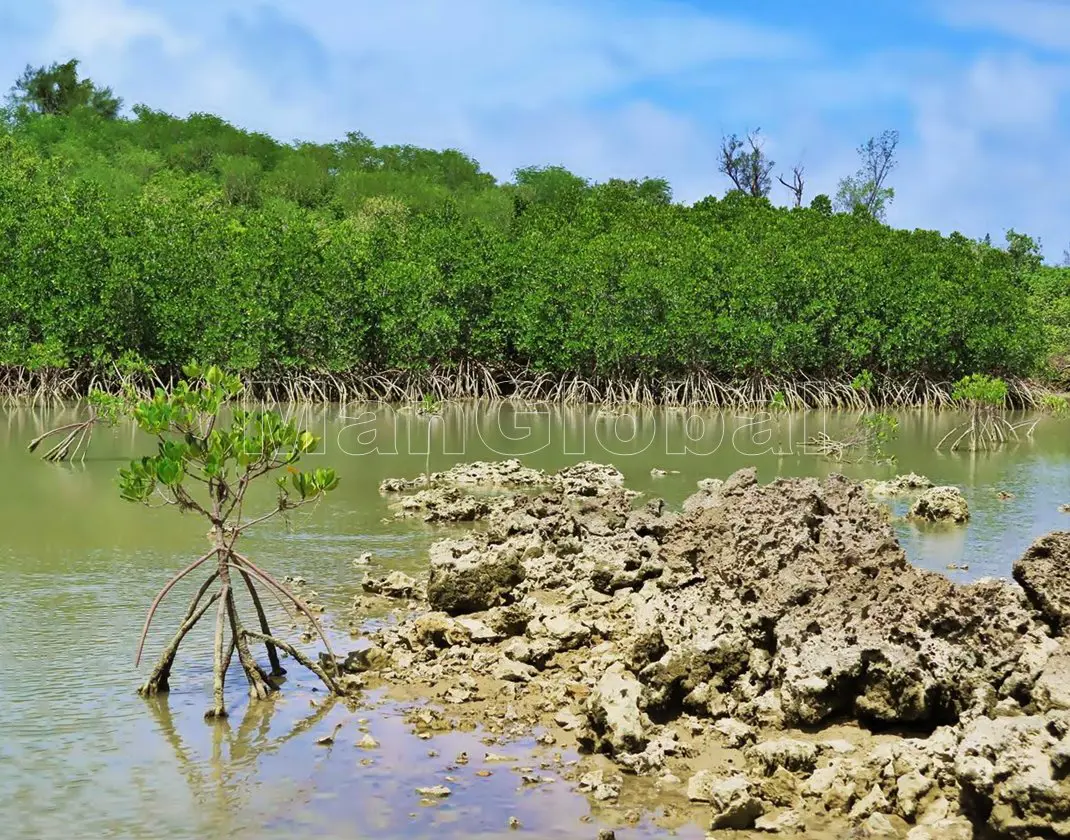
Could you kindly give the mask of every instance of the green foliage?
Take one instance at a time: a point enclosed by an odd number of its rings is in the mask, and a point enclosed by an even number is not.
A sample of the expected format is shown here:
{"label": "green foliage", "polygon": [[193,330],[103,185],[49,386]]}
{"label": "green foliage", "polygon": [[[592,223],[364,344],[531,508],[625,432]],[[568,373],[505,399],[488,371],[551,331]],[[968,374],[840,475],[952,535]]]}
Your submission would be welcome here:
{"label": "green foliage", "polygon": [[1048,411],[1054,416],[1061,418],[1070,417],[1070,401],[1066,396],[1054,394],[1048,394],[1043,397],[1041,403],[1043,408]]}
{"label": "green foliage", "polygon": [[438,415],[441,411],[442,402],[430,394],[424,394],[420,404],[419,410],[421,414],[429,416]]}
{"label": "green foliage", "polygon": [[885,131],[878,137],[871,138],[857,149],[862,164],[856,174],[842,179],[839,183],[835,204],[839,211],[883,221],[888,206],[894,198],[895,192],[893,188],[885,186],[887,178],[897,165],[895,154],[899,140],[898,131]]}
{"label": "green foliage", "polygon": [[415,371],[474,362],[585,377],[680,377],[698,372],[717,377],[848,377],[865,370],[873,377],[955,379],[978,370],[1000,377],[1032,375],[1059,347],[1070,348],[1070,292],[1065,273],[1037,268],[1026,243],[1013,239],[1006,250],[928,231],[906,231],[832,211],[826,196],[794,212],[739,193],[681,206],[663,179],[588,181],[558,166],[517,170],[514,183],[499,185],[461,152],[378,145],[357,132],[334,144],[286,145],[201,113],[182,120],[138,105],[131,119],[106,119],[77,108],[70,116],[22,113],[0,135],[0,364],[99,369],[130,353],[147,366],[175,371],[186,358],[210,359],[236,373],[265,376],[391,368]]}
{"label": "green foliage", "polygon": [[832,215],[833,211],[833,207],[832,202],[828,195],[824,194],[817,194],[812,200],[810,204],[810,208],[821,215],[828,216]]}
{"label": "green foliage", "polygon": [[[278,478],[278,512],[297,506],[291,495],[291,489],[302,503],[334,490],[340,481],[332,468],[303,472],[294,467],[301,456],[313,450],[319,441],[311,432],[299,430],[293,421],[284,422],[277,412],[233,409],[227,422],[220,411],[243,391],[241,379],[212,366],[206,369],[190,364],[183,369],[188,379],[181,380],[171,389],[158,388],[150,400],[111,396],[97,392],[90,398],[103,420],[114,420],[123,415],[131,416],[140,430],[157,440],[157,454],[134,460],[119,472],[120,494],[124,500],[146,503],[156,496],[183,509],[199,509],[219,525],[226,519],[225,510],[233,510],[232,500],[240,500],[250,482],[270,472],[284,468],[289,475]],[[199,487],[207,488],[210,497],[204,506],[195,499]]]}
{"label": "green foliage", "polygon": [[99,88],[89,79],[79,79],[77,69],[79,62],[76,58],[61,64],[56,62],[47,67],[33,67],[28,65],[11,90],[10,99],[15,108],[48,115],[69,115],[77,109],[86,109],[98,116],[107,119],[116,119],[122,100],[114,95],[110,88]]}
{"label": "green foliage", "polygon": [[973,404],[997,407],[1004,405],[1008,392],[1008,386],[1002,379],[982,374],[970,374],[955,382],[952,393],[952,399]]}
{"label": "green foliage", "polygon": [[1070,386],[1070,268],[1061,267],[1057,268],[1037,265],[1027,276],[1027,292],[1032,306],[1037,313],[1039,325],[1042,329],[1044,336],[1047,373],[1050,378],[1065,386]]}
{"label": "green foliage", "polygon": [[899,420],[894,416],[884,412],[875,412],[864,416],[861,420],[860,424],[865,433],[865,439],[872,453],[873,459],[878,463],[885,463],[894,462],[894,457],[888,453],[886,447],[898,437]]}
{"label": "green foliage", "polygon": [[864,392],[872,390],[875,385],[875,380],[872,373],[867,370],[863,370],[852,380],[851,387],[855,390]]}

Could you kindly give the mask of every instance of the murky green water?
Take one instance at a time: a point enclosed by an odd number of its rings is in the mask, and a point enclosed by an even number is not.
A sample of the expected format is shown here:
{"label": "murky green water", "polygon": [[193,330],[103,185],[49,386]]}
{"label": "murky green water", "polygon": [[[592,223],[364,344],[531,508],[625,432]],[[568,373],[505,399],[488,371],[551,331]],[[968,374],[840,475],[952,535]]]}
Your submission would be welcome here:
{"label": "murky green water", "polygon": [[[518,779],[508,772],[477,778],[478,762],[450,772],[448,759],[474,743],[471,735],[452,734],[426,743],[409,734],[398,709],[388,704],[354,714],[339,703],[324,709],[314,683],[298,673],[277,701],[247,712],[239,675],[231,679],[231,718],[225,726],[208,726],[201,718],[210,696],[209,641],[204,633],[186,642],[178,661],[170,695],[154,703],[137,698],[132,655],[146,606],[170,573],[197,555],[204,542],[204,524],[169,509],[147,510],[119,501],[114,482],[115,469],[140,448],[131,430],[98,432],[84,464],[52,467],[24,451],[28,439],[76,412],[0,409],[0,819],[4,836],[23,838],[508,837],[507,819],[512,814],[539,837],[594,837],[596,827],[579,821],[590,809],[563,784],[518,792]],[[899,528],[912,561],[941,571],[950,563],[970,565],[956,579],[1009,575],[1010,564],[1036,536],[1070,524],[1057,504],[1070,501],[1070,425],[1042,418],[1032,437],[990,454],[937,455],[932,447],[958,418],[945,414],[902,414],[895,468],[833,463],[802,452],[801,442],[826,427],[834,435],[855,421],[853,415],[791,415],[774,423],[748,416],[667,411],[620,417],[579,409],[531,410],[450,405],[432,428],[432,470],[467,460],[517,456],[530,465],[552,470],[585,458],[615,463],[633,488],[680,503],[704,476],[724,476],[742,466],[757,464],[760,479],[834,472],[883,478],[910,469],[963,488],[974,515],[967,528],[919,531],[904,523]],[[249,536],[248,552],[276,573],[304,575],[330,610],[341,610],[358,590],[351,559],[370,551],[377,567],[421,570],[427,545],[441,532],[417,523],[383,523],[388,507],[375,488],[383,477],[418,474],[425,464],[427,422],[408,413],[350,407],[307,412],[305,422],[325,437],[317,460],[336,466],[344,481],[337,492],[316,510]],[[440,783],[447,772],[455,774],[454,795],[436,807],[420,807],[414,787]],[[150,642],[150,659],[186,604],[185,590],[165,604]],[[356,748],[361,717],[383,748],[370,754]],[[346,723],[333,748],[313,745],[338,722]],[[654,831],[640,826],[617,836],[648,836]],[[654,479],[652,466],[680,472]]]}

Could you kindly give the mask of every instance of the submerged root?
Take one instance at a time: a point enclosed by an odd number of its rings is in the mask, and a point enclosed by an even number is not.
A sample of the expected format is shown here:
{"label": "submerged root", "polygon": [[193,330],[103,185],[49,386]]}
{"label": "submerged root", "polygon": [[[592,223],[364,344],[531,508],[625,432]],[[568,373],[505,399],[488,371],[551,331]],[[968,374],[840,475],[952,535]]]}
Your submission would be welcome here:
{"label": "submerged root", "polygon": [[[310,619],[330,651],[330,646],[322,629],[306,606],[283,586],[244,557],[231,551],[215,570],[206,578],[192,598],[181,626],[161,653],[151,673],[137,691],[143,696],[152,696],[169,690],[169,678],[179,646],[213,604],[218,603],[213,650],[213,704],[204,717],[211,719],[226,717],[225,696],[226,675],[235,652],[249,685],[249,696],[256,700],[267,700],[277,690],[280,678],[286,673],[279,659],[279,649],[283,650],[321,679],[331,693],[342,693],[335,678],[322,667],[287,643],[272,635],[268,618],[254,580],[262,582],[285,606],[287,601]],[[259,632],[249,630],[243,625],[228,573],[232,570],[240,574],[252,601],[260,628]],[[210,557],[226,552],[226,548],[217,548],[189,566],[169,581],[153,601],[138,648],[139,659],[151,619],[163,598],[175,583]],[[270,674],[264,670],[253,655],[248,639],[263,642],[270,665]],[[220,588],[205,600],[205,595],[214,582],[221,579]]]}
{"label": "submerged root", "polygon": [[339,694],[343,693],[340,687],[326,671],[300,651],[285,641],[265,634],[246,629],[242,632],[246,636],[266,643],[270,643],[283,650],[291,656],[300,664],[320,678],[332,693]]}
{"label": "submerged root", "polygon": [[230,590],[229,584],[224,583],[221,588],[217,613],[214,642],[213,695],[213,707],[204,715],[207,720],[225,718],[227,714],[224,701],[225,667],[223,648],[224,627]]}
{"label": "submerged root", "polygon": [[249,683],[249,695],[252,699],[261,700],[268,699],[275,689],[269,682],[268,676],[257,664],[250,651],[236,607],[232,592],[228,591],[227,600],[227,609],[234,645],[238,654],[239,661]]}
{"label": "submerged root", "polygon": [[208,586],[214,579],[214,574],[201,588],[195,597],[185,620],[181,627],[161,654],[151,674],[138,690],[139,695],[150,696],[169,691],[169,677],[177,651],[182,641],[204,614],[220,597],[219,593],[215,593],[197,610],[197,605]]}

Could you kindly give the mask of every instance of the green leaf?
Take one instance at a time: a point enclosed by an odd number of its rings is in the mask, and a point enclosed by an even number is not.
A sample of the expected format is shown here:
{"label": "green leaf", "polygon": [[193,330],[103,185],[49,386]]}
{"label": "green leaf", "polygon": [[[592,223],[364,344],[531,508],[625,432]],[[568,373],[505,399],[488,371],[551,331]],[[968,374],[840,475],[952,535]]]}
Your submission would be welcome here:
{"label": "green leaf", "polygon": [[169,459],[162,458],[157,461],[156,468],[156,476],[160,483],[170,486],[178,484],[183,476],[183,471],[180,464]]}
{"label": "green leaf", "polygon": [[204,376],[206,382],[213,386],[218,386],[223,381],[224,375],[220,368],[218,366],[212,365],[208,369]]}

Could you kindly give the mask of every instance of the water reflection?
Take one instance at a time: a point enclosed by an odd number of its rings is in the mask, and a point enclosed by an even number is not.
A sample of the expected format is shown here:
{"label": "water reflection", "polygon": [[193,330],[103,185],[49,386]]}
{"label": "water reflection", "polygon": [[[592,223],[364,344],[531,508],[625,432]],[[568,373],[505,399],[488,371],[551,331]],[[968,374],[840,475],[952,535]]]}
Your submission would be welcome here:
{"label": "water reflection", "polygon": [[186,782],[193,800],[203,804],[214,803],[225,810],[234,809],[246,804],[247,790],[235,783],[243,769],[274,753],[291,740],[314,730],[341,702],[339,698],[329,695],[318,701],[312,701],[312,711],[304,717],[289,723],[284,734],[272,736],[271,725],[277,711],[275,700],[246,703],[239,726],[232,728],[229,717],[206,724],[211,734],[211,752],[205,761],[199,760],[193,750],[187,745],[172,713],[168,695],[164,694],[143,698],[156,724],[156,730],[173,750],[175,762]]}

